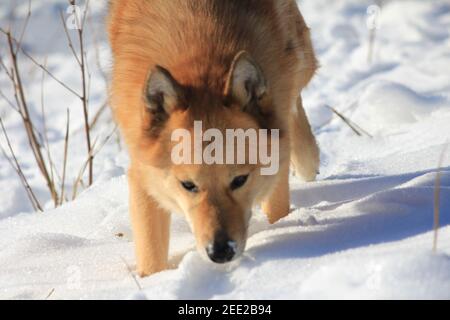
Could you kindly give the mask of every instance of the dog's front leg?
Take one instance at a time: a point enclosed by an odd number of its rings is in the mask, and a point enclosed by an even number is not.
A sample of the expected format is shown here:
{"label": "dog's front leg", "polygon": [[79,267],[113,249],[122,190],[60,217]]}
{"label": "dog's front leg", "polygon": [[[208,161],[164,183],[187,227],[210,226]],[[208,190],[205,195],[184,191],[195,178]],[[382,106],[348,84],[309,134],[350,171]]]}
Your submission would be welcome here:
{"label": "dog's front leg", "polygon": [[262,210],[267,216],[270,223],[273,224],[285,217],[289,214],[290,204],[289,181],[289,161],[281,166],[277,183],[274,189],[269,197],[262,204]]}
{"label": "dog's front leg", "polygon": [[134,174],[130,169],[129,176],[130,210],[137,263],[137,271],[140,276],[144,277],[167,269],[168,265],[169,238],[170,228],[170,214],[159,207],[153,198],[147,194],[140,184],[139,175]]}

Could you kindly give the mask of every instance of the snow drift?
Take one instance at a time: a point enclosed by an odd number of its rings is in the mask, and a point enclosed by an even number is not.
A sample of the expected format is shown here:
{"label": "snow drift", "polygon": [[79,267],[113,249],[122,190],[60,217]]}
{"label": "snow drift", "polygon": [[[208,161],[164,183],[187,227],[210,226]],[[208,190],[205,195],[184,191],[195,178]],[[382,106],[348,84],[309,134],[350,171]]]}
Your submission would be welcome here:
{"label": "snow drift", "polygon": [[[372,65],[368,63],[369,37],[367,9],[373,2],[350,0],[334,2],[322,0],[299,0],[302,12],[311,27],[315,46],[322,66],[313,82],[304,93],[304,102],[322,149],[321,175],[317,182],[304,184],[291,177],[293,214],[271,227],[257,209],[252,219],[247,250],[243,258],[226,266],[216,266],[201,259],[195,251],[193,238],[185,221],[174,214],[172,224],[171,261],[173,269],[139,280],[140,290],[133,279],[134,257],[128,212],[126,179],[127,155],[112,138],[97,157],[95,169],[98,182],[75,201],[55,210],[48,203],[45,213],[32,213],[17,178],[5,159],[0,157],[0,299],[110,299],[230,299],[399,298],[450,299],[450,158],[447,154],[442,165],[441,192],[441,225],[437,254],[432,253],[434,188],[439,158],[450,137],[450,5],[440,1],[385,1],[379,16],[380,27],[376,34]],[[47,55],[49,66],[61,78],[76,85],[75,65],[70,62],[70,53],[60,32],[58,10],[65,7],[65,1],[48,0],[33,3],[33,16],[24,44],[41,62]],[[50,79],[44,81],[51,147],[58,162],[62,156],[66,107],[70,108],[75,119],[80,111],[76,101]],[[32,161],[19,120],[10,110],[5,101],[0,99],[0,111],[26,173],[41,200],[46,201],[43,182],[32,166]],[[96,1],[92,11],[91,31],[96,30],[97,42],[89,41],[88,60],[95,66],[94,46],[98,45],[103,69],[108,70],[109,55],[102,23],[106,1]],[[84,144],[81,120],[72,127],[69,173],[76,176],[79,166],[84,160]],[[39,118],[40,88],[40,73],[28,63],[29,77],[26,84],[35,116]],[[99,72],[92,72],[91,106],[98,109],[107,93]],[[325,106],[332,106],[371,135],[358,136]],[[110,117],[104,116],[96,132],[100,136],[109,133],[113,125]],[[19,25],[25,18],[27,1],[17,1],[19,7],[13,18]],[[8,18],[9,2],[0,2],[1,24]],[[0,72],[0,85],[6,84],[5,75]],[[44,36],[37,40],[36,31]]]}

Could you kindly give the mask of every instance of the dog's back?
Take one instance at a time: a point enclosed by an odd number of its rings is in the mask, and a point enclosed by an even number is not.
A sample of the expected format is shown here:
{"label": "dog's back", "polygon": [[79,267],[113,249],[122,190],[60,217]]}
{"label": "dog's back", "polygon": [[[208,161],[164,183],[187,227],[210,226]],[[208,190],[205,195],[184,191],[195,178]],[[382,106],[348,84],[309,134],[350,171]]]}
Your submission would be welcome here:
{"label": "dog's back", "polygon": [[[223,91],[225,75],[234,56],[241,50],[247,50],[262,68],[273,89],[280,97],[291,96],[291,91],[304,87],[316,70],[316,63],[309,37],[309,32],[293,0],[151,0],[116,0],[111,2],[109,29],[110,39],[115,60],[114,77],[120,77],[121,86],[129,84],[132,91],[141,89],[149,69],[158,64],[168,69],[181,84],[189,86],[207,86],[210,91]],[[135,87],[137,83],[141,84],[139,89]],[[292,103],[279,103],[284,106]],[[115,92],[113,80],[113,93]]]}

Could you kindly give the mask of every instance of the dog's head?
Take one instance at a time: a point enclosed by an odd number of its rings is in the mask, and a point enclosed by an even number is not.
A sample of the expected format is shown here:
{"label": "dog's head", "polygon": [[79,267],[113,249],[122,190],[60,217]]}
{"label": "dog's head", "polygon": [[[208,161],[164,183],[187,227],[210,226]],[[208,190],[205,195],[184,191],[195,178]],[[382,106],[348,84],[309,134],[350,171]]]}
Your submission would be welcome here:
{"label": "dog's head", "polygon": [[[185,215],[195,235],[198,250],[204,256],[217,263],[226,263],[239,256],[244,250],[247,237],[247,229],[253,206],[269,192],[276,178],[279,160],[279,136],[273,135],[274,131],[266,130],[277,128],[277,121],[268,110],[271,110],[271,96],[262,71],[246,52],[241,52],[234,59],[224,81],[223,91],[219,94],[210,91],[206,88],[195,88],[181,85],[168,70],[158,66],[150,72],[144,92],[145,109],[142,114],[144,126],[139,152],[135,155],[140,163],[142,178],[152,196],[166,209],[173,212],[180,212]],[[272,172],[263,172],[266,167],[271,167]],[[261,155],[267,158],[261,160]]]}

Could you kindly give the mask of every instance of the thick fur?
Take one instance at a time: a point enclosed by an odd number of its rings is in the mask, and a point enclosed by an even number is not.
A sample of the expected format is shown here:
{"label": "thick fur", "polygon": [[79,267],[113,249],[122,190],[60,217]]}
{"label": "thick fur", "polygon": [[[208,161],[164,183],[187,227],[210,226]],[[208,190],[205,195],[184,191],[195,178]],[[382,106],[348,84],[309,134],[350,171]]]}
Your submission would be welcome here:
{"label": "thick fur", "polygon": [[[261,204],[272,224],[289,213],[289,164],[291,160],[297,175],[308,181],[315,179],[319,164],[319,151],[304,111],[299,94],[314,75],[317,65],[308,30],[294,0],[115,0],[110,3],[109,34],[114,60],[111,88],[111,106],[129,150],[131,161],[129,175],[131,216],[136,247],[138,273],[144,276],[166,269],[168,256],[170,212],[178,212],[185,215],[195,234],[198,248],[201,253],[217,232],[224,230],[237,242],[239,253],[244,250],[247,233],[247,226],[253,206]],[[170,139],[171,132],[178,128],[192,129],[193,120],[202,120],[206,128],[255,128],[280,129],[280,170],[277,175],[265,177],[258,175],[254,166],[204,165],[176,166],[171,163],[170,152],[173,145]],[[244,110],[238,99],[230,99],[226,89],[234,61],[240,52],[245,52],[261,70],[267,84],[267,93],[255,105],[255,113]],[[184,95],[173,104],[175,111],[162,117],[148,111],[144,94],[150,74],[158,66],[167,70]],[[227,189],[230,180],[237,175],[251,173],[248,183],[242,190],[232,192]],[[201,187],[198,195],[187,194],[178,183],[183,179],[193,180]]]}

